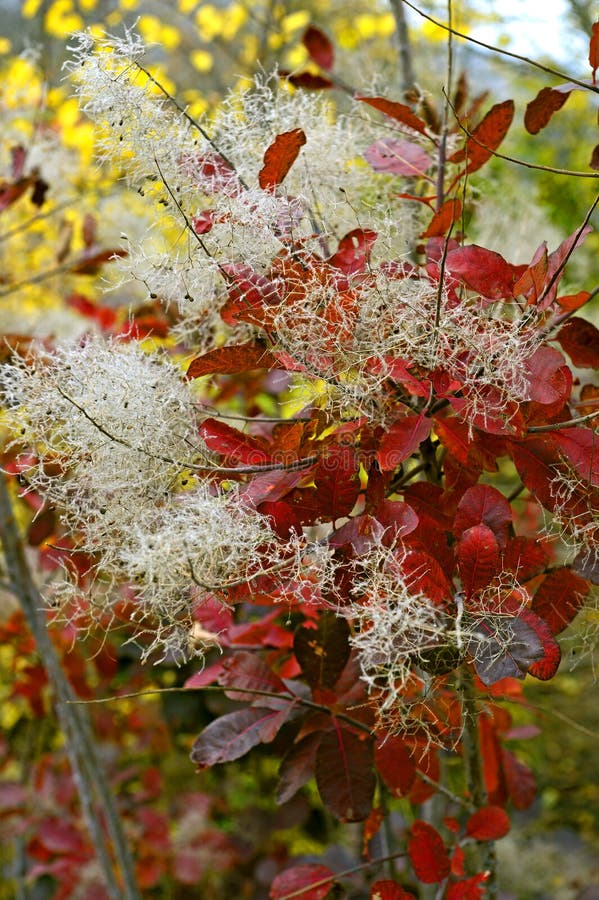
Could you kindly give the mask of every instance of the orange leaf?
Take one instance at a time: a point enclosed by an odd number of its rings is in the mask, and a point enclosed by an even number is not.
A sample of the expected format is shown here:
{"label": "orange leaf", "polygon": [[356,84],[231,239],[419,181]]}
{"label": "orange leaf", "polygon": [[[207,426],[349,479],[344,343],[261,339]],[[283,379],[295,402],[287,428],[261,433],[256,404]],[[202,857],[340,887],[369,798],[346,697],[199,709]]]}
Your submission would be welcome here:
{"label": "orange leaf", "polygon": [[571,92],[545,87],[537,95],[527,106],[524,118],[524,124],[527,131],[531,134],[536,134],[547,125],[554,113],[560,109],[566,102]]}
{"label": "orange leaf", "polygon": [[420,235],[421,238],[440,237],[446,235],[452,225],[461,217],[462,205],[460,199],[451,199],[444,202],[440,208],[433,216],[425,232]]}
{"label": "orange leaf", "polygon": [[283,181],[297,157],[301,148],[306,142],[305,132],[300,128],[279,134],[265,152],[263,159],[264,164],[258,175],[259,186],[265,190],[272,190]]}
{"label": "orange leaf", "polygon": [[467,171],[471,173],[478,170],[493,156],[494,152],[501,143],[508,131],[514,116],[514,100],[508,100],[493,106],[474,130],[468,137],[465,146],[450,156],[448,162],[459,163],[467,161]]}

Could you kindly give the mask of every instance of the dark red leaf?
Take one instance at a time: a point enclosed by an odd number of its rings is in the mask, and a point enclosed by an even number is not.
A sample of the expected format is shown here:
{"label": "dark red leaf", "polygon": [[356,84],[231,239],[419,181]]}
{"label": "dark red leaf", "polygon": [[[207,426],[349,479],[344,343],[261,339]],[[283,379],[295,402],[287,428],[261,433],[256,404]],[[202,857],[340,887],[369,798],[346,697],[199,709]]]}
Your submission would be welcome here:
{"label": "dark red leaf", "polygon": [[416,776],[416,767],[412,757],[411,750],[400,736],[390,735],[375,745],[374,756],[375,767],[392,794],[399,797],[409,794]]}
{"label": "dark red leaf", "polygon": [[465,146],[450,156],[448,161],[455,163],[467,162],[466,168],[469,174],[479,170],[492,156],[494,152],[500,145],[508,131],[514,116],[514,103],[511,99],[502,103],[494,105],[466,140]]}
{"label": "dark red leaf", "polygon": [[311,59],[324,70],[329,71],[333,68],[334,62],[334,48],[328,37],[319,29],[314,26],[310,25],[303,34],[302,41]]}
{"label": "dark red leaf", "polygon": [[259,439],[231,427],[221,420],[210,418],[206,418],[199,427],[199,434],[208,448],[217,453],[227,460],[249,466],[257,466],[272,463],[272,458]]}
{"label": "dark red leaf", "polygon": [[[284,683],[269,667],[261,658],[254,653],[239,651],[233,656],[228,657],[223,661],[221,673],[218,680],[220,685],[237,689],[233,691],[228,691],[227,695],[236,701],[254,703],[264,706],[269,706],[268,699],[257,695],[251,691],[265,691],[288,695],[289,691]],[[250,692],[244,694],[243,689]]]}
{"label": "dark red leaf", "polygon": [[271,886],[269,896],[273,900],[282,900],[291,893],[296,900],[323,900],[329,893],[334,883],[335,875],[331,869],[323,865],[311,864],[304,864],[288,869],[277,875]]}
{"label": "dark red leaf", "polygon": [[323,455],[319,463],[313,471],[313,478],[316,491],[316,496],[321,520],[333,520],[348,515],[354,506],[360,492],[359,467],[357,456],[352,447],[340,445],[331,445]]}
{"label": "dark red leaf", "polygon": [[589,47],[589,63],[591,67],[593,84],[596,84],[596,72],[599,67],[599,21],[594,23],[593,22]]}
{"label": "dark red leaf", "polygon": [[283,181],[299,154],[301,148],[306,142],[306,137],[304,132],[300,127],[278,135],[265,152],[263,160],[263,166],[258,175],[258,182],[262,189],[271,191]]}
{"label": "dark red leaf", "polygon": [[303,674],[312,688],[327,688],[332,689],[340,676],[348,660],[350,651],[349,640],[350,630],[346,619],[330,611],[325,611],[319,618],[314,628],[305,623],[296,630],[294,638],[294,651]]}
{"label": "dark red leaf", "polygon": [[380,97],[373,97],[357,96],[354,98],[358,101],[364,102],[417,132],[427,136],[426,122],[414,114],[412,110],[408,105],[393,101]]}
{"label": "dark red leaf", "polygon": [[541,89],[535,98],[529,102],[526,108],[524,119],[524,124],[527,131],[531,134],[536,134],[546,126],[555,112],[559,110],[566,102],[571,92],[570,90],[566,91],[558,90],[550,87],[546,87]]}
{"label": "dark red leaf", "polygon": [[420,235],[421,239],[446,235],[453,224],[460,218],[462,211],[462,202],[458,199],[450,199],[445,201],[437,212],[433,216],[426,230]]}
{"label": "dark red leaf", "polygon": [[450,860],[442,838],[434,827],[418,819],[410,828],[410,835],[408,843],[408,854],[417,878],[426,884],[442,882],[450,873]]}
{"label": "dark red leaf", "polygon": [[122,248],[113,248],[90,253],[84,252],[72,266],[70,270],[73,274],[94,275],[98,274],[100,268],[103,264],[128,255],[128,251]]}
{"label": "dark red leaf", "polygon": [[556,338],[575,366],[582,368],[599,369],[599,330],[591,321],[577,317],[573,317],[563,325],[557,333]]}
{"label": "dark red leaf", "polygon": [[386,879],[378,881],[371,885],[370,892],[370,896],[369,900],[414,900],[414,895],[404,890],[402,886],[394,881]]}
{"label": "dark red leaf", "polygon": [[333,81],[323,76],[306,71],[298,73],[292,73],[281,70],[279,74],[293,86],[309,90],[331,89],[334,85]]}
{"label": "dark red leaf", "polygon": [[341,821],[348,822],[364,821],[371,811],[376,781],[372,765],[372,743],[368,740],[363,740],[354,733],[338,726],[334,731],[327,732],[323,736],[318,749],[316,767],[316,780],[320,796],[328,810]]}
{"label": "dark red leaf", "polygon": [[382,439],[377,458],[380,468],[384,471],[392,471],[413,454],[424,440],[429,436],[431,428],[431,420],[423,416],[410,413],[393,423]]}
{"label": "dark red leaf", "polygon": [[418,144],[408,141],[389,137],[376,141],[367,148],[364,155],[374,171],[402,175],[408,177],[416,177],[424,175],[432,165],[432,159]]}
{"label": "dark red leaf", "polygon": [[301,787],[305,785],[314,774],[316,763],[316,756],[321,737],[320,732],[315,731],[306,735],[293,745],[281,762],[279,769],[279,781],[276,794],[276,800],[279,805],[285,803],[293,797]]}
{"label": "dark red leaf", "polygon": [[499,549],[494,532],[487,525],[482,524],[473,526],[462,533],[457,548],[458,565],[463,588],[467,599],[480,590],[488,585],[499,570]]}
{"label": "dark red leaf", "polygon": [[270,351],[251,342],[243,344],[223,347],[208,352],[192,360],[186,372],[186,379],[192,379],[210,374],[233,374],[259,368],[276,368],[279,364]]}
{"label": "dark red leaf", "polygon": [[475,525],[486,525],[495,534],[499,547],[504,547],[507,540],[512,522],[512,511],[508,500],[494,487],[482,484],[478,484],[468,489],[460,500],[454,521],[453,530],[455,536],[459,537],[463,531]]}
{"label": "dark red leaf", "polygon": [[599,145],[595,145],[592,152],[591,158],[589,163],[589,167],[596,171],[599,171]]}
{"label": "dark red leaf", "polygon": [[489,300],[507,299],[513,296],[514,286],[527,267],[522,265],[518,266],[508,263],[500,254],[477,245],[473,244],[449,251],[446,258],[446,267],[451,274],[461,280],[470,288]]}
{"label": "dark red leaf", "polygon": [[272,733],[273,727],[282,725],[284,721],[279,711],[261,708],[247,708],[221,716],[206,727],[195,741],[191,754],[191,759],[201,771],[216,764],[227,762],[240,758],[255,746],[274,737]]}
{"label": "dark red leaf", "polygon": [[510,799],[516,809],[523,810],[529,808],[536,796],[536,784],[534,775],[528,766],[523,763],[510,751],[502,747],[500,748],[502,767]]}
{"label": "dark red leaf", "polygon": [[466,835],[480,841],[495,841],[505,836],[509,831],[511,826],[509,817],[503,808],[496,806],[487,806],[479,809],[473,814],[469,818],[466,825]]}
{"label": "dark red leaf", "polygon": [[538,616],[546,623],[553,635],[557,635],[568,626],[582,606],[589,591],[588,581],[576,574],[571,569],[563,567],[555,570],[546,576],[535,594],[531,609]]}

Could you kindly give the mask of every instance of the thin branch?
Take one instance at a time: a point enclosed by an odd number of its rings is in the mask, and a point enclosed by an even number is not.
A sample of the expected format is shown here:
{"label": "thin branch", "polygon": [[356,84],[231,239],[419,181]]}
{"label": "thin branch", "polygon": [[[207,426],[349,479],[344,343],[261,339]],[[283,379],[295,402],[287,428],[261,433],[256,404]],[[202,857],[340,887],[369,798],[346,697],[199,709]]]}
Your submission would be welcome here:
{"label": "thin branch", "polygon": [[527,429],[527,433],[539,433],[555,431],[564,429],[581,424],[596,418],[599,417],[599,411],[597,411],[562,422],[538,426],[531,426]]}
{"label": "thin branch", "polygon": [[66,208],[70,205],[67,201],[59,204],[50,210],[36,214],[18,225],[0,234],[0,243],[1,243],[18,234],[29,229],[33,225],[38,222],[48,218],[56,214]]}
{"label": "thin branch", "polygon": [[126,440],[111,433],[100,423],[81,405],[55,384],[56,389],[61,396],[79,410],[86,419],[101,433],[111,441],[143,455],[151,459],[158,460],[185,470],[223,475],[246,474],[257,474],[274,471],[295,471],[308,468],[319,460],[316,455],[295,460],[291,463],[273,463],[254,466],[224,467],[216,465],[200,465],[187,461],[182,461],[148,451],[142,447],[135,446]]}
{"label": "thin branch", "polygon": [[543,64],[530,58],[482,41],[460,32],[426,13],[408,0],[401,1],[421,17],[429,21],[436,26],[467,42],[506,57],[517,60],[546,73],[595,93],[599,93],[599,86],[576,78],[559,70]]}
{"label": "thin branch", "polygon": [[225,693],[227,692],[249,694],[293,702],[312,710],[327,714],[334,718],[344,722],[357,730],[372,736],[372,728],[346,714],[332,711],[328,706],[307,699],[288,691],[284,693],[266,690],[252,689],[243,686],[227,685],[206,685],[198,687],[166,687],[99,698],[89,699],[73,699],[68,702],[76,705],[101,704],[117,701],[166,693],[188,692],[196,690],[201,691]]}

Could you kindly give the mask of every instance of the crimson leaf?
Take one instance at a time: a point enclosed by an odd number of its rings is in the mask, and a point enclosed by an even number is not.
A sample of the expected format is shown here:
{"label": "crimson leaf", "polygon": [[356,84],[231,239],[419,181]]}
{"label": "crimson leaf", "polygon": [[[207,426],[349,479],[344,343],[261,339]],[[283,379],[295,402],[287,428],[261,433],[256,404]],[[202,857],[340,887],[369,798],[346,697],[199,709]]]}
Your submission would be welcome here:
{"label": "crimson leaf", "polygon": [[417,878],[422,882],[426,884],[441,882],[450,874],[450,861],[443,840],[434,827],[418,819],[410,828],[410,835],[408,843],[408,854]]}

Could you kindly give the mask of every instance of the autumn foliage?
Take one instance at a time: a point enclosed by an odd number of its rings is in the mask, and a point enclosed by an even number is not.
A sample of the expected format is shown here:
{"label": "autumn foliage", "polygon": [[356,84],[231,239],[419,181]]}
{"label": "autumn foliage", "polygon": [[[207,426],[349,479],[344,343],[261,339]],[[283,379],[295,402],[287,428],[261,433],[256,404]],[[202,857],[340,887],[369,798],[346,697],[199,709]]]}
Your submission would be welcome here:
{"label": "autumn foliage", "polygon": [[[522,681],[553,679],[562,660],[559,637],[591,599],[598,577],[599,479],[596,420],[599,332],[583,312],[593,293],[566,282],[566,266],[591,230],[587,221],[551,251],[541,237],[532,258],[516,263],[468,239],[465,228],[471,178],[495,158],[514,123],[515,103],[471,95],[464,77],[448,99],[448,121],[423,98],[354,95],[351,117],[359,122],[355,157],[340,162],[355,180],[337,184],[340,212],[322,196],[310,130],[319,96],[337,89],[334,44],[313,25],[302,38],[313,66],[264,84],[223,122],[189,122],[146,72],[137,42],[100,52],[83,40],[76,63],[114,81],[120,102],[157,104],[156,122],[168,132],[141,163],[134,157],[153,136],[138,108],[117,114],[83,84],[81,104],[107,130],[103,159],[124,142],[133,187],[169,212],[170,267],[152,262],[150,251],[100,246],[90,220],[81,252],[67,259],[66,276],[87,276],[117,264],[151,294],[124,322],[122,311],[73,292],[66,301],[86,320],[88,333],[73,347],[6,337],[4,388],[11,431],[2,462],[32,512],[26,539],[49,578],[48,593],[58,611],[53,633],[73,685],[81,699],[144,688],[140,658],[182,664],[183,697],[218,696],[186,750],[201,777],[256,751],[277,760],[276,802],[285,810],[309,791],[337,822],[363,824],[363,873],[372,900],[416,898],[427,884],[448,900],[496,896],[492,843],[509,833],[511,811],[529,809],[535,798],[535,777],[512,740],[515,716],[525,709]],[[129,834],[140,849],[139,888],[153,890],[167,878],[191,887],[206,876],[198,858],[208,845],[224,870],[240,864],[240,844],[218,829],[218,793],[184,792],[168,814],[149,805],[161,795],[160,752],[168,737],[164,723],[133,702],[119,714],[97,713],[98,740],[116,743],[125,727],[140,765],[130,775],[113,773]],[[85,867],[93,868],[93,847],[71,818],[45,815],[24,838],[31,877],[53,875],[57,897],[79,896]],[[269,896],[275,900],[344,896],[350,872],[280,853],[269,858]],[[47,184],[16,147],[11,169],[0,186],[1,212],[27,202],[43,210]],[[1,630],[28,662],[12,687],[40,717],[44,677],[17,613]],[[64,811],[77,803],[68,769],[47,757],[35,763],[35,784]],[[525,129],[536,135],[569,98],[563,86],[543,88],[526,110]],[[265,102],[280,103],[286,127],[248,150],[259,131],[249,117]],[[19,823],[36,815],[16,781],[0,790],[0,814]],[[339,148],[351,125],[327,123],[323,132]],[[373,852],[387,822],[396,842],[385,855]],[[394,220],[409,222],[411,245],[403,250]],[[590,43],[592,83],[599,63],[596,25]],[[108,633],[90,659],[85,656],[97,631]],[[432,797],[443,805],[444,814],[430,821]],[[118,681],[124,647],[132,670]],[[383,868],[388,856],[397,859],[388,879]],[[226,131],[238,116],[239,135]]]}

